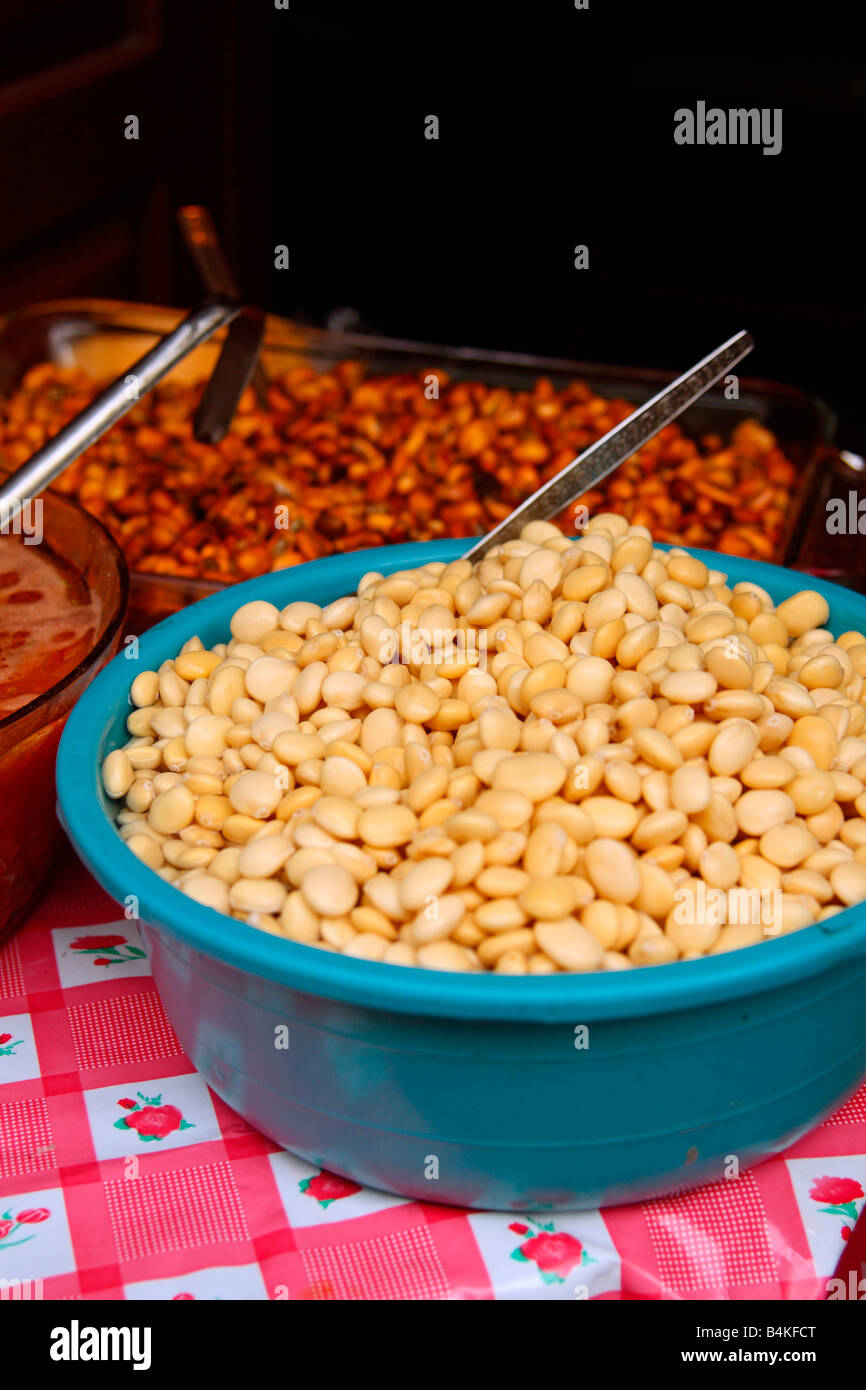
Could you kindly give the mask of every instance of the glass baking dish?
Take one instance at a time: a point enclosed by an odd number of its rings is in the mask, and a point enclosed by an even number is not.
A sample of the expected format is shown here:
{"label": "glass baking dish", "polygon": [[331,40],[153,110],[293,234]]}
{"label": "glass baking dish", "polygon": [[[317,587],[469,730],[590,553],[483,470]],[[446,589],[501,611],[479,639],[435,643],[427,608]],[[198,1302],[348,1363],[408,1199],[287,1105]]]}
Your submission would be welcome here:
{"label": "glass baking dish", "polygon": [[[651,369],[624,368],[523,354],[454,347],[331,332],[299,326],[284,319],[269,316],[262,359],[266,376],[276,376],[299,364],[326,371],[345,359],[360,359],[373,372],[434,372],[438,366],[453,380],[475,380],[493,386],[528,390],[539,376],[549,377],[556,388],[579,378],[596,394],[640,404],[674,375]],[[42,303],[0,318],[0,396],[10,393],[30,367],[46,360],[65,367],[81,367],[100,381],[121,374],[161,335],[175,327],[182,313],[163,307],[104,300],[67,300]],[[714,432],[726,439],[737,423],[754,418],[771,430],[799,476],[783,542],[774,559],[790,567],[810,569],[808,548],[804,547],[820,482],[830,463],[837,468],[841,455],[830,447],[835,422],[824,403],[790,386],[742,377],[737,400],[727,399],[718,387],[679,419],[685,434],[695,437]],[[199,579],[133,571],[132,613],[142,626],[221,587],[218,583]],[[211,372],[222,336],[217,334],[212,342],[195,350],[175,369],[171,379],[194,384]]]}

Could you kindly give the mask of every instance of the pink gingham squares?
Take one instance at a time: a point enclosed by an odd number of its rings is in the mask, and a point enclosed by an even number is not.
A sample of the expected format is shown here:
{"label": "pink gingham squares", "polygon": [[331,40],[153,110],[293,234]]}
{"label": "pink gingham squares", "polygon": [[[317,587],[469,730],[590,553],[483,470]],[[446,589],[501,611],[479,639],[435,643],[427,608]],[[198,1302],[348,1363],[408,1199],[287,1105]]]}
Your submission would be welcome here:
{"label": "pink gingham squares", "polygon": [[214,1163],[197,1163],[181,1168],[139,1171],[138,1176],[125,1175],[105,1182],[105,1198],[113,1230],[117,1259],[125,1265],[153,1256],[162,1256],[248,1242],[250,1234],[231,1164],[222,1161]]}
{"label": "pink gingham squares", "polygon": [[643,1208],[664,1289],[688,1298],[718,1287],[765,1284],[774,1280],[777,1272],[767,1233],[767,1215],[760,1192],[751,1173],[746,1172],[737,1179],[736,1201],[732,1201],[727,1184],[714,1184],[680,1196],[659,1199]]}
{"label": "pink gingham squares", "polygon": [[22,998],[25,993],[18,938],[14,936],[0,952],[0,1001]]}
{"label": "pink gingham squares", "polygon": [[26,1098],[0,1100],[0,1181],[51,1171],[55,1167],[53,1137],[46,1100],[39,1095]]}
{"label": "pink gingham squares", "polygon": [[97,1072],[130,1064],[155,1064],[165,1059],[182,1057],[182,1049],[156,992],[151,987],[139,991],[108,995],[78,1003],[70,1002],[67,1011],[77,1067],[82,1073]]}
{"label": "pink gingham squares", "polygon": [[381,1300],[447,1300],[450,1293],[448,1278],[438,1249],[428,1226],[418,1227],[309,1248],[303,1251],[302,1260],[309,1283],[309,1297],[315,1299]]}

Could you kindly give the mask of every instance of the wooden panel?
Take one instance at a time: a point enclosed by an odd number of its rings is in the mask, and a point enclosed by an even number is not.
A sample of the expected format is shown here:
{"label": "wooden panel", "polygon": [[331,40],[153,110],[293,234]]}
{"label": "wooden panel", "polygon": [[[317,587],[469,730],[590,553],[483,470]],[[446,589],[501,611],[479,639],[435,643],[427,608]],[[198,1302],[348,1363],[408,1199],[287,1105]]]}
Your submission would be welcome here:
{"label": "wooden panel", "polygon": [[[164,301],[193,298],[200,292],[174,226],[174,206],[185,201],[210,202],[220,223],[227,204],[237,196],[233,174],[224,157],[233,69],[241,61],[229,38],[234,10],[233,0],[188,0],[174,6],[162,0],[4,0],[0,17],[0,144],[5,188],[17,191],[13,201],[7,197],[0,225],[0,309],[56,295],[88,292]],[[139,117],[139,140],[125,139],[125,117]]]}
{"label": "wooden panel", "polygon": [[63,92],[79,89],[109,73],[135,64],[160,47],[160,0],[90,0],[83,6],[79,0],[6,0],[0,15],[0,119],[7,112],[40,103]]}
{"label": "wooden panel", "polygon": [[0,304],[5,310],[52,298],[92,294],[125,298],[132,283],[140,286],[141,298],[161,303],[169,293],[163,231],[168,223],[164,183],[156,182],[141,190],[134,190],[127,196],[87,210],[85,214],[45,233],[0,261]]}

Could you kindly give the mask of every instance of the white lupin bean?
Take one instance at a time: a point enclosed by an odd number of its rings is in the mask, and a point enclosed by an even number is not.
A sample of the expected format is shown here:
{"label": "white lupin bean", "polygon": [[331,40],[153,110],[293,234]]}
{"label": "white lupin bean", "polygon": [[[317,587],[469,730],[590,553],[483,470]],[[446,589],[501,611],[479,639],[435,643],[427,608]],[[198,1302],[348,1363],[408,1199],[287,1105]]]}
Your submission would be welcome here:
{"label": "white lupin bean", "polygon": [[744,793],[737,801],[734,807],[734,813],[740,829],[749,835],[762,835],[773,826],[792,820],[796,812],[794,802],[783,790],[751,790]]}
{"label": "white lupin bean", "polygon": [[520,792],[536,804],[557,794],[565,781],[566,769],[554,755],[543,753],[519,753],[504,759],[495,766],[492,785],[495,790]]}
{"label": "white lupin bean", "polygon": [[256,644],[259,639],[278,627],[280,618],[279,610],[271,603],[261,600],[254,600],[243,605],[236,611],[231,620],[230,627],[232,635],[238,642]]}
{"label": "white lupin bean", "polygon": [[118,799],[126,796],[133,784],[135,777],[135,772],[127,756],[122,750],[118,749],[110,753],[105,759],[102,769],[102,780],[107,794],[113,798]]}
{"label": "white lupin bean", "polygon": [[279,871],[293,852],[293,845],[281,835],[272,835],[265,838],[255,838],[247,841],[241,849],[237,865],[239,874],[243,877],[260,879],[267,878]]}
{"label": "white lupin bean", "polygon": [[263,819],[272,813],[277,807],[284,793],[277,776],[265,772],[247,771],[240,774],[228,790],[227,794],[233,808],[240,814]]}
{"label": "white lupin bean", "polygon": [[298,674],[297,668],[293,663],[271,656],[261,656],[252,661],[244,674],[245,687],[251,697],[255,700],[263,703],[280,695],[285,694],[291,689]]}
{"label": "white lupin bean", "polygon": [[228,913],[230,908],[229,887],[227,883],[212,874],[199,872],[188,877],[181,886],[181,890],[187,896],[204,906],[210,907],[219,912]]}
{"label": "white lupin bean", "polygon": [[195,797],[184,785],[176,785],[154,797],[149,809],[147,819],[153,830],[166,835],[175,834],[192,822],[195,810]]}
{"label": "white lupin bean", "polygon": [[229,903],[232,908],[246,913],[269,914],[279,914],[286,900],[287,890],[284,885],[272,879],[255,879],[239,878],[229,887]]}
{"label": "white lupin bean", "polygon": [[454,865],[448,860],[436,857],[431,857],[418,862],[399,880],[398,893],[400,903],[407,912],[417,912],[427,904],[428,899],[440,897],[446,891],[454,876]]}
{"label": "white lupin bean", "polygon": [[562,919],[545,921],[536,924],[535,935],[541,949],[549,958],[564,969],[581,971],[595,969],[601,965],[604,954],[603,947],[594,935],[571,916]]}
{"label": "white lupin bean", "polygon": [[305,875],[301,884],[301,891],[310,908],[322,917],[340,917],[351,911],[357,903],[359,891],[358,884],[346,870],[337,865],[323,865],[311,868]]}

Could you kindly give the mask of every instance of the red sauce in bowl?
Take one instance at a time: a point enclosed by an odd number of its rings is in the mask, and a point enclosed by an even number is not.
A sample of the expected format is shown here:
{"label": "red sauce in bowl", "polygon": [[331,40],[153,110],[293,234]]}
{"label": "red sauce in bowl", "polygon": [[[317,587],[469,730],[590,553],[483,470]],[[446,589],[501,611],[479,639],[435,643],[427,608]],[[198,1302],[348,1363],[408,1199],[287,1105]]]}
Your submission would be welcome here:
{"label": "red sauce in bowl", "polygon": [[46,545],[26,545],[21,537],[0,536],[0,720],[25,706],[73,671],[93,647],[98,627],[101,607],[94,599],[84,578],[73,566],[53,555]]}

